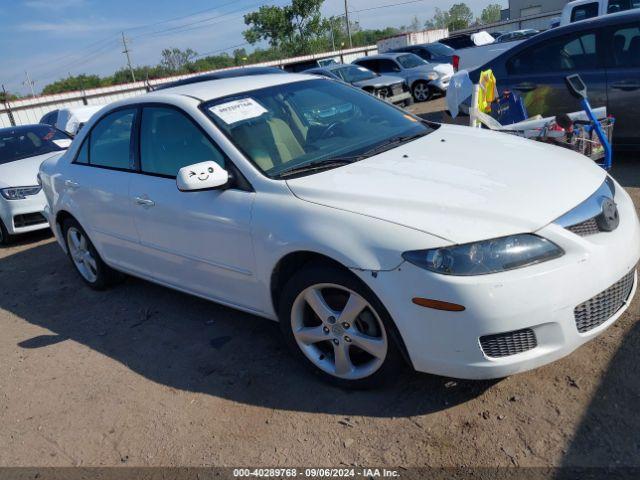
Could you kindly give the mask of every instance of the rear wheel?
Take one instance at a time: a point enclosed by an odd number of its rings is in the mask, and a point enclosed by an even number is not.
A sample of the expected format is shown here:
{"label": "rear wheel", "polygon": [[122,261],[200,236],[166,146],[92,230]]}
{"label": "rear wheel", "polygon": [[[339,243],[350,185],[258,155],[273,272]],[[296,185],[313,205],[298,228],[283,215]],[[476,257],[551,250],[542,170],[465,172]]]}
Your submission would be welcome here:
{"label": "rear wheel", "polygon": [[104,289],[122,276],[103,262],[94,246],[84,230],[75,219],[70,218],[64,221],[63,228],[63,233],[66,244],[69,257],[78,273],[86,284],[95,289]]}
{"label": "rear wheel", "polygon": [[433,91],[426,82],[422,81],[418,81],[413,84],[412,89],[412,94],[415,101],[420,102],[427,101],[431,99],[433,95]]}
{"label": "rear wheel", "polygon": [[350,388],[368,388],[388,383],[397,378],[398,372],[404,365],[391,333],[393,326],[388,313],[376,296],[358,279],[349,273],[336,267],[319,265],[297,272],[284,287],[280,304],[280,325],[286,340],[293,352],[315,373],[334,384]]}

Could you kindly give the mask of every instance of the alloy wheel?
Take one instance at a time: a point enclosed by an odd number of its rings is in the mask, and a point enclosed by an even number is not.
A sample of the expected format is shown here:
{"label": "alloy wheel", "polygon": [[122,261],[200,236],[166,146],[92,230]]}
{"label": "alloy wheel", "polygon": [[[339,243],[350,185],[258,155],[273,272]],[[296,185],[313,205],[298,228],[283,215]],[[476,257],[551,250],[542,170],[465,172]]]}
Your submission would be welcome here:
{"label": "alloy wheel", "polygon": [[421,101],[426,101],[430,99],[431,94],[429,86],[427,84],[420,82],[414,86],[413,93],[416,100]]}
{"label": "alloy wheel", "polygon": [[313,364],[328,374],[339,378],[353,380],[368,377],[377,371],[385,361],[388,349],[388,340],[385,328],[377,312],[361,295],[343,286],[332,284],[317,284],[304,289],[296,298],[292,306],[291,323],[294,337],[300,349]]}
{"label": "alloy wheel", "polygon": [[96,260],[93,256],[89,248],[88,241],[84,233],[74,227],[70,227],[67,231],[67,243],[71,258],[76,268],[83,278],[90,283],[94,283],[97,279],[98,275],[98,269]]}

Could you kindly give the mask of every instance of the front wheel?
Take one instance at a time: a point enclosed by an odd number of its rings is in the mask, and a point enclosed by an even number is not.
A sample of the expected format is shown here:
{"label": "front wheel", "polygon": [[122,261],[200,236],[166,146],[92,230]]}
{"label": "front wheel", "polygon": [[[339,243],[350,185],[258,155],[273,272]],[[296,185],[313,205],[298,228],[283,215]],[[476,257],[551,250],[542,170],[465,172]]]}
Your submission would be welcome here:
{"label": "front wheel", "polygon": [[0,218],[0,245],[8,245],[11,241],[11,237],[8,232],[2,220]]}
{"label": "front wheel", "polygon": [[318,265],[298,272],[286,284],[282,293],[280,305],[280,325],[286,341],[296,356],[321,377],[338,386],[352,388],[368,388],[391,382],[396,379],[403,366],[402,359],[392,337],[392,322],[385,308],[377,298],[361,281],[342,269],[330,266]]}
{"label": "front wheel", "polygon": [[422,81],[418,81],[414,83],[412,89],[412,93],[414,100],[418,102],[422,102],[427,101],[431,99],[433,95],[432,89],[430,87],[426,82]]}

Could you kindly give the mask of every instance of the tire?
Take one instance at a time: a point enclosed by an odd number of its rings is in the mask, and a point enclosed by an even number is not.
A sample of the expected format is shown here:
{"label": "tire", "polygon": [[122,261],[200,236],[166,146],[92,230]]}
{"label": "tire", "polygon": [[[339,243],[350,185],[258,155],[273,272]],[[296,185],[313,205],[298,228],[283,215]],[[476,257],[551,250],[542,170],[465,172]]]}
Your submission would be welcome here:
{"label": "tire", "polygon": [[9,234],[2,220],[0,218],[0,246],[4,246],[8,245],[12,242],[12,238]]}
{"label": "tire", "polygon": [[[340,387],[358,389],[370,388],[391,384],[406,365],[395,342],[398,337],[397,331],[386,309],[369,288],[349,272],[334,266],[318,264],[301,270],[294,274],[285,285],[280,296],[279,311],[280,325],[287,344],[295,356],[322,379]],[[307,299],[312,299],[313,308]]]}
{"label": "tire", "polygon": [[406,108],[414,104],[414,100],[412,96],[411,98],[409,98],[404,101],[403,108]]}
{"label": "tire", "polygon": [[101,290],[115,283],[122,278],[122,274],[116,271],[104,263],[85,231],[76,220],[72,218],[68,218],[63,223],[62,227],[63,237],[65,241],[69,258],[80,278],[90,287],[97,290]]}
{"label": "tire", "polygon": [[414,101],[418,102],[422,102],[430,100],[433,96],[433,91],[426,81],[416,81],[412,86],[412,94]]}

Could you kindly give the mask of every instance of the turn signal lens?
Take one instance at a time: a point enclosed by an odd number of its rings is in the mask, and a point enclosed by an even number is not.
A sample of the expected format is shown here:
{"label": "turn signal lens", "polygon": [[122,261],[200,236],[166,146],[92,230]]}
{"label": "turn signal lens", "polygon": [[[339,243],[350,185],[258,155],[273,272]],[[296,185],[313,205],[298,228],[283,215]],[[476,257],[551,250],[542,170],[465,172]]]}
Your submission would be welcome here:
{"label": "turn signal lens", "polygon": [[438,300],[416,297],[411,300],[415,304],[423,307],[430,308],[438,310],[453,311],[457,312],[465,310],[465,307],[461,305],[453,303]]}

